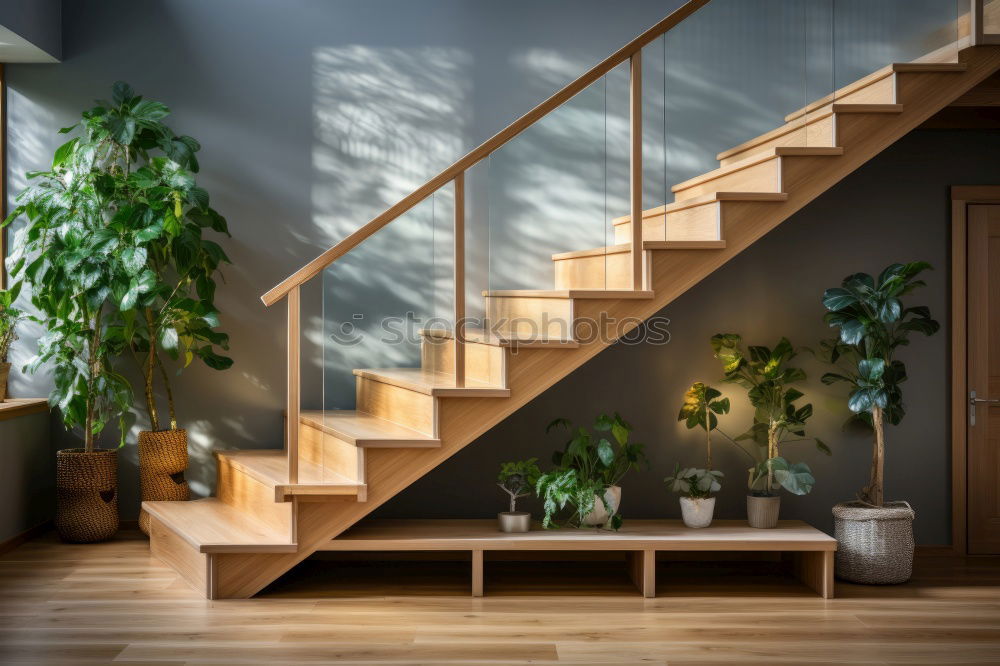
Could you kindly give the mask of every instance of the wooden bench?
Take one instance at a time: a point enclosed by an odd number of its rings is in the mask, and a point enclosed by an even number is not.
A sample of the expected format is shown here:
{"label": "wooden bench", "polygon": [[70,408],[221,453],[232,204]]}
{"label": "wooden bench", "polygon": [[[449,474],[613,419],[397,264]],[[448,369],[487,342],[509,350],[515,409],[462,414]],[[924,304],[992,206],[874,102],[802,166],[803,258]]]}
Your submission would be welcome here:
{"label": "wooden bench", "polygon": [[484,551],[626,551],[631,577],[644,596],[650,598],[655,596],[656,553],[662,551],[749,551],[791,553],[796,576],[824,598],[833,598],[833,556],[838,544],[835,539],[801,521],[780,521],[776,529],[756,529],[748,527],[744,521],[715,520],[711,527],[702,529],[687,528],[678,520],[628,520],[619,532],[587,529],[534,530],[528,533],[510,534],[499,532],[495,520],[376,520],[357,525],[319,549],[329,551],[470,551],[472,561],[472,596],[482,596],[484,585]]}

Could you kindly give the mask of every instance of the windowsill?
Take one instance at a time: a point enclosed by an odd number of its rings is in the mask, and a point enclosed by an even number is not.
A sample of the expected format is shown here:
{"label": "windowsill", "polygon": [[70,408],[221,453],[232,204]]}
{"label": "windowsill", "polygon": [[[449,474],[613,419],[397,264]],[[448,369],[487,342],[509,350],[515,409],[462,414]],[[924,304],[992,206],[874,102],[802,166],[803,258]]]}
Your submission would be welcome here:
{"label": "windowsill", "polygon": [[0,421],[11,419],[26,415],[48,411],[48,401],[44,398],[25,398],[19,399],[13,398],[10,398],[0,403]]}

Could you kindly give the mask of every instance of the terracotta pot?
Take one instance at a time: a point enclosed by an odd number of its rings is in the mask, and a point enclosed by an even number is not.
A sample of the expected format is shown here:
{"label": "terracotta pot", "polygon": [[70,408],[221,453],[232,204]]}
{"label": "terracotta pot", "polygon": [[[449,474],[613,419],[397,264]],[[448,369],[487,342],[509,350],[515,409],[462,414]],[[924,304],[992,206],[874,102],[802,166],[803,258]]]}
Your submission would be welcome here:
{"label": "terracotta pot", "polygon": [[11,363],[0,363],[0,402],[4,402],[7,397],[7,387],[9,374],[11,367]]}
{"label": "terracotta pot", "polygon": [[91,543],[109,539],[117,532],[119,525],[117,487],[117,450],[97,449],[90,453],[82,449],[68,449],[57,451],[56,489],[57,494],[56,529],[62,541],[76,543]]}
{"label": "terracotta pot", "polygon": [[710,526],[713,518],[714,510],[716,501],[716,497],[702,498],[680,497],[679,499],[682,511],[682,518],[685,525],[690,528],[704,528]]}
{"label": "terracotta pot", "polygon": [[621,487],[617,486],[610,486],[605,490],[603,502],[599,496],[595,495],[595,508],[583,518],[582,525],[591,527],[602,526],[606,524],[612,514],[617,512],[620,506],[621,498]]}
{"label": "terracotta pot", "polygon": [[748,523],[750,527],[756,528],[767,529],[776,528],[780,511],[780,496],[761,496],[747,495],[747,503]]}
{"label": "terracotta pot", "polygon": [[[158,431],[143,431],[139,433],[138,447],[141,501],[187,501],[190,497],[190,489],[184,475],[188,465],[187,437],[184,429]],[[139,523],[140,530],[145,534],[149,533],[149,516],[144,510],[140,510]]]}

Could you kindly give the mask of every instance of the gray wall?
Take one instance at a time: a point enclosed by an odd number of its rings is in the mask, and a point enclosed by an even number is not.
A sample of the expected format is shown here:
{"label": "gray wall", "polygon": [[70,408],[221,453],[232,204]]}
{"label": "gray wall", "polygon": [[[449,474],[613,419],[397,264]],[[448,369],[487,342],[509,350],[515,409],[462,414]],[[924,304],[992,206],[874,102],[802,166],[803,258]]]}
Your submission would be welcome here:
{"label": "gray wall", "polygon": [[50,438],[50,419],[47,413],[43,412],[0,421],[0,452],[4,456],[0,469],[0,543],[52,518],[54,514],[55,496],[55,457]]}
{"label": "gray wall", "polygon": [[[195,492],[210,493],[214,481],[213,447],[279,447],[284,387],[284,312],[259,305],[260,293],[663,16],[680,1],[487,3],[438,0],[350,2],[235,0],[163,0],[144,2],[80,0],[64,7],[64,64],[9,67],[10,182],[12,193],[25,184],[21,173],[45,165],[61,138],[54,133],[118,78],[173,107],[173,126],[203,142],[201,183],[230,222],[234,237],[223,244],[234,261],[218,294],[237,365],[225,374],[195,366],[178,383],[180,417],[191,433],[192,479]],[[797,344],[811,343],[823,332],[814,306],[818,292],[858,266],[874,271],[892,259],[921,257],[940,265],[930,303],[941,313],[944,275],[945,185],[957,181],[990,182],[987,136],[969,141],[977,162],[948,147],[929,154],[918,142],[964,141],[962,134],[911,137],[912,151],[934,157],[909,169],[910,179],[855,177],[841,188],[870,186],[873,205],[854,211],[857,195],[832,193],[672,307],[674,343],[655,349],[615,347],[553,389],[384,510],[395,515],[490,514],[496,505],[491,471],[499,460],[530,453],[546,457],[552,445],[538,441],[541,426],[556,414],[582,419],[602,408],[626,412],[654,454],[655,470],[629,482],[629,515],[660,514],[675,506],[659,489],[659,479],[691,442],[671,423],[681,386],[693,379],[716,377],[705,339],[719,329],[739,329],[752,339],[790,335]],[[545,280],[548,262],[521,262],[512,276],[489,270],[512,244],[543,256],[558,227],[560,251],[608,234],[603,225],[621,197],[623,79],[617,73],[571,104],[575,112],[545,126],[530,142],[469,174],[474,203],[470,223],[470,291],[514,279]],[[715,86],[693,86],[705,74],[690,63],[670,63],[687,75],[658,86],[656,57],[648,58],[650,184],[709,169],[716,150],[775,126],[782,114],[825,91],[824,84],[802,79],[764,86],[777,63],[823,68],[832,86],[836,73],[922,52],[934,43],[903,44],[896,54],[858,46],[805,56],[748,26],[725,37],[745,40],[738,69],[720,61],[723,79],[739,93],[719,102]],[[304,294],[308,344],[317,345],[339,323],[363,312],[368,322],[411,310],[422,316],[446,310],[449,197],[444,193],[382,233],[329,275],[325,303],[316,285]],[[303,369],[310,405],[350,407],[350,367],[413,364],[415,348],[368,345],[331,350],[308,347]],[[850,495],[864,473],[865,447],[843,445],[831,461],[817,461],[821,483],[813,497],[788,501],[789,508],[822,523],[833,500]],[[925,542],[946,540],[946,469],[933,482],[890,490],[938,507],[917,525]],[[913,432],[942,434],[914,441],[929,465],[944,464],[944,405],[928,399],[938,409],[914,409]],[[830,252],[833,224],[895,239],[866,251]],[[913,372],[914,401],[941,383],[945,341],[942,335],[925,349],[937,366]],[[123,512],[134,514],[137,496],[134,446],[121,456]],[[13,376],[15,395],[47,393],[48,378]],[[737,135],[721,135],[713,114],[729,105],[740,120]],[[604,156],[608,165],[601,173],[578,169],[581,154]],[[669,143],[665,161],[651,156],[663,151],[664,107],[669,125],[685,142]],[[14,359],[23,362],[38,331],[27,328]],[[734,484],[720,510],[733,514],[740,499]],[[601,122],[604,138],[592,144],[583,129]],[[521,167],[541,156],[541,171],[531,178]],[[840,414],[829,417],[827,439],[836,440]],[[537,189],[552,174],[567,176],[556,188]],[[698,28],[708,40],[714,33],[709,15]],[[816,394],[817,408],[835,403],[827,393]],[[662,201],[664,190],[651,187],[647,202]],[[733,285],[757,285],[753,293],[734,292]],[[870,229],[865,214],[875,214],[880,226]],[[792,28],[810,16],[792,15]],[[886,26],[902,20],[889,12]],[[927,233],[909,233],[915,223]]]}
{"label": "gray wall", "polygon": [[0,24],[33,44],[56,59],[60,59],[62,54],[61,35],[62,31],[61,0],[5,0],[0,6]]}

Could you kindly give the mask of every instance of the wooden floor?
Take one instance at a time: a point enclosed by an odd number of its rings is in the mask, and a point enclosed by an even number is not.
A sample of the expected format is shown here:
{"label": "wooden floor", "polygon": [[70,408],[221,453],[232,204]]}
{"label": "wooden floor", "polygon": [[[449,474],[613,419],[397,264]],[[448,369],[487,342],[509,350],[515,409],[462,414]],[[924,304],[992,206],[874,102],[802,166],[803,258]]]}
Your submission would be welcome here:
{"label": "wooden floor", "polygon": [[836,599],[824,601],[789,575],[782,574],[779,562],[659,563],[657,599],[639,598],[620,561],[565,563],[490,562],[488,597],[468,597],[468,563],[459,561],[422,563],[309,560],[252,600],[206,601],[148,553],[148,543],[137,534],[126,534],[114,542],[83,546],[62,545],[50,536],[31,541],[0,558],[0,664],[157,663],[273,664],[324,663],[665,663],[1000,664],[1000,558],[960,559],[929,556],[918,560],[914,581],[902,587],[866,587],[837,583]]}

